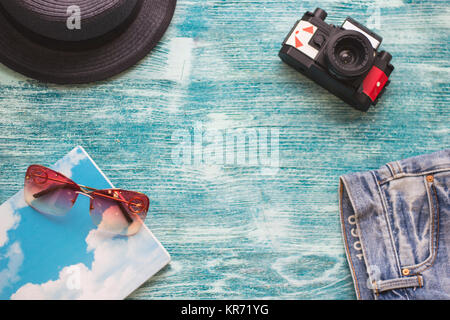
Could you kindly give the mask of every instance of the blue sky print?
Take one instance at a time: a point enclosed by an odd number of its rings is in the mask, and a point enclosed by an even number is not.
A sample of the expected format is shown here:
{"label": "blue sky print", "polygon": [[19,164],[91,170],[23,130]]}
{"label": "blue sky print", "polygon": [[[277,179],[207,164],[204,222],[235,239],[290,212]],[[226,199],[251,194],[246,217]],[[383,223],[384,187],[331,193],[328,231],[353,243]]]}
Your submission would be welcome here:
{"label": "blue sky print", "polygon": [[[79,197],[73,209],[64,217],[52,217],[38,213],[26,204],[22,190],[0,206],[0,299],[123,299],[158,271],[170,261],[170,256],[145,225],[135,236],[127,237],[117,236],[97,230],[89,215],[89,198]],[[77,147],[52,167],[80,184],[102,189],[113,187],[82,147]]]}

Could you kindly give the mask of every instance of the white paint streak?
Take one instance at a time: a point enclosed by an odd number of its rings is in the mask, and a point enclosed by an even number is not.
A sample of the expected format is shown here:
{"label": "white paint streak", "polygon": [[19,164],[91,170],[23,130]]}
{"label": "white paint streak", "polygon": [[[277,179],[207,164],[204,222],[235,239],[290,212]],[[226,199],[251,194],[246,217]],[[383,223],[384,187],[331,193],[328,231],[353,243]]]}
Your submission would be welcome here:
{"label": "white paint streak", "polygon": [[[310,287],[312,284],[319,283],[327,284],[328,282],[336,280],[336,275],[343,266],[344,260],[334,249],[334,243],[328,246],[325,244],[316,245],[310,244],[303,246],[298,255],[292,255],[278,259],[272,264],[272,268],[284,279],[292,286],[299,287],[306,286]],[[316,256],[325,257],[330,257],[334,260],[337,260],[333,263],[329,264],[328,268],[323,268],[321,273],[306,271],[311,275],[298,274],[295,272],[299,267],[304,268],[306,264],[305,260]]]}
{"label": "white paint streak", "polygon": [[191,71],[193,59],[193,50],[195,46],[195,41],[191,38],[175,38],[170,41],[169,46],[169,51],[166,69],[163,78],[164,79],[175,81],[181,83],[185,83],[189,82],[189,78]]}
{"label": "white paint streak", "polygon": [[295,229],[291,228],[292,223],[290,223],[290,215],[287,210],[283,210],[279,208],[268,208],[261,210],[255,210],[251,227],[252,230],[248,233],[249,238],[257,242],[264,242],[269,241],[273,248],[279,248],[285,240],[289,238]]}
{"label": "white paint streak", "polygon": [[184,104],[184,97],[189,84],[193,58],[193,50],[195,46],[195,41],[191,38],[175,38],[170,41],[169,47],[168,60],[167,60],[165,72],[162,78],[176,82],[179,84],[176,89],[171,92],[168,105],[168,113],[176,113],[180,106]]}

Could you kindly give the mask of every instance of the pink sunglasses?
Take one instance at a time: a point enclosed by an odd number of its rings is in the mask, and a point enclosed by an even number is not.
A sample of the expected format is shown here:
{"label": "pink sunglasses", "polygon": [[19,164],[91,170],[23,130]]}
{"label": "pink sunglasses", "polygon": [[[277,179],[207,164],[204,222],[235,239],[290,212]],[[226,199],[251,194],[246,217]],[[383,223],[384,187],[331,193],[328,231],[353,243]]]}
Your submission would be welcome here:
{"label": "pink sunglasses", "polygon": [[129,236],[136,234],[142,226],[146,218],[149,207],[149,198],[144,194],[137,192],[118,189],[110,189],[100,190],[77,184],[60,173],[40,165],[31,165],[26,172],[24,192],[26,202],[33,208],[38,211],[45,214],[57,216],[62,216],[66,214],[71,210],[80,194],[90,198],[90,215],[94,224],[98,226],[98,229],[103,230],[117,234]]}

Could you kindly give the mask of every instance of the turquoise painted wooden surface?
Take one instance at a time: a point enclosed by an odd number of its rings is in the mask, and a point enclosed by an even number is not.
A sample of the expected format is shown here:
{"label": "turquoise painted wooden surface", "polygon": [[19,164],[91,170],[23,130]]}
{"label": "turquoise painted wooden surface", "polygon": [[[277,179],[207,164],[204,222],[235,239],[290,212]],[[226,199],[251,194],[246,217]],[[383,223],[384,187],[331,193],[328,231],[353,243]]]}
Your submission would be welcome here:
{"label": "turquoise painted wooden surface", "polygon": [[[0,69],[0,202],[4,201],[21,188],[24,171],[30,163],[52,164],[76,145],[83,145],[116,186],[146,192],[153,201],[148,225],[172,255],[173,262],[131,297],[136,298],[207,298],[355,299],[341,237],[338,210],[338,177],[344,173],[377,168],[389,161],[450,147],[449,133],[449,43],[450,13],[447,1],[410,1],[394,0],[364,1],[221,1],[215,0],[193,1],[179,0],[173,23],[157,48],[135,68],[111,80],[91,85],[67,87],[43,84],[23,77],[5,68]],[[277,57],[280,44],[294,23],[306,11],[318,6],[327,9],[329,23],[339,24],[349,15],[363,23],[373,24],[373,29],[384,37],[383,48],[392,53],[395,67],[390,87],[378,106],[366,114],[355,111],[284,64]],[[262,175],[260,166],[195,164],[177,163],[171,155],[177,144],[171,137],[181,130],[191,130],[198,124],[223,130],[268,128],[279,131],[279,151],[280,169],[276,174]]]}

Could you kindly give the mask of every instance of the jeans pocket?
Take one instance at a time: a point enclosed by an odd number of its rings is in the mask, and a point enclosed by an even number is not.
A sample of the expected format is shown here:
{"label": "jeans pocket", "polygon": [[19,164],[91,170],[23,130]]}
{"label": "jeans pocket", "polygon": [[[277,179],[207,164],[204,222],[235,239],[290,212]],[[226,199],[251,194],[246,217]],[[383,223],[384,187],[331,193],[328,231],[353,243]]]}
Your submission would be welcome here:
{"label": "jeans pocket", "polygon": [[436,256],[439,239],[439,197],[443,196],[436,187],[439,182],[448,183],[449,179],[449,171],[421,175],[405,176],[389,181],[381,186],[382,194],[384,198],[386,207],[389,226],[400,265],[404,276],[417,274],[432,266]]}

